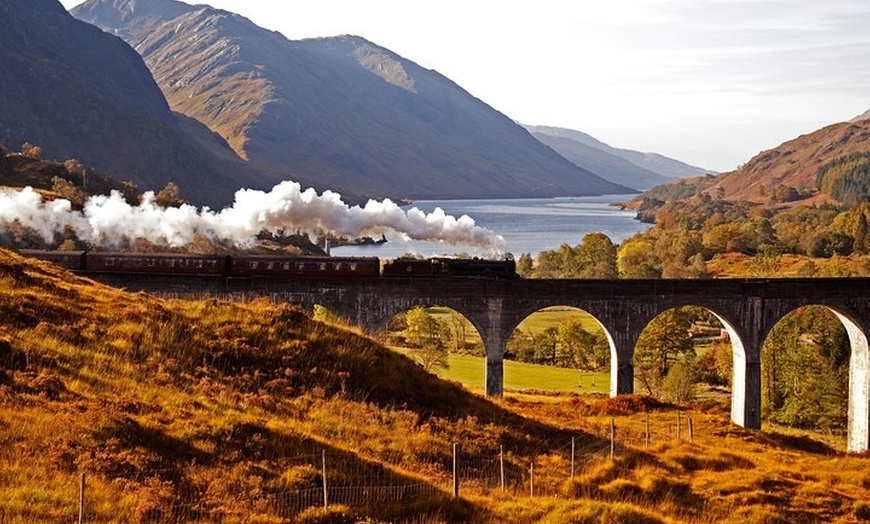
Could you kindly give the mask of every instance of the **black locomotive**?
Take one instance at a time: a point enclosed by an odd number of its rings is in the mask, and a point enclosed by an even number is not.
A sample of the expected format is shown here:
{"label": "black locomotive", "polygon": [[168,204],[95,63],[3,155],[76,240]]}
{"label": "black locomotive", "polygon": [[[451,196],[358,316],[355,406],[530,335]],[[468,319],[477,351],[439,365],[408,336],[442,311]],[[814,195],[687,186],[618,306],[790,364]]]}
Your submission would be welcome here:
{"label": "black locomotive", "polygon": [[437,278],[441,277],[506,279],[517,278],[514,260],[459,259],[447,258],[417,259],[398,259],[385,261],[382,268],[380,259],[376,257],[286,256],[274,255],[200,255],[161,253],[127,253],[109,252],[21,250],[22,255],[49,261],[72,271],[97,274],[150,274],[218,277],[264,277],[287,278],[299,277],[396,278]]}

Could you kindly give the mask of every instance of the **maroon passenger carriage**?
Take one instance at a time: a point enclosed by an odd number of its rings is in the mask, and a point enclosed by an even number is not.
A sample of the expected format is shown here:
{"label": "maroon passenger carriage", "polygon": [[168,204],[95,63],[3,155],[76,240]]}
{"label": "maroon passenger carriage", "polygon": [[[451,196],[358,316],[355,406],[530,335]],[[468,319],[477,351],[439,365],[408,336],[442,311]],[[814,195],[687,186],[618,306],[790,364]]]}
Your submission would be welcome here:
{"label": "maroon passenger carriage", "polygon": [[380,260],[375,257],[340,257],[318,256],[300,256],[290,257],[286,256],[243,255],[230,257],[228,277],[249,277],[253,276],[264,277],[378,277],[380,273]]}
{"label": "maroon passenger carriage", "polygon": [[124,253],[102,252],[87,252],[86,257],[86,266],[85,271],[91,273],[132,273],[200,276],[225,276],[228,256],[223,255],[201,255],[158,253]]}

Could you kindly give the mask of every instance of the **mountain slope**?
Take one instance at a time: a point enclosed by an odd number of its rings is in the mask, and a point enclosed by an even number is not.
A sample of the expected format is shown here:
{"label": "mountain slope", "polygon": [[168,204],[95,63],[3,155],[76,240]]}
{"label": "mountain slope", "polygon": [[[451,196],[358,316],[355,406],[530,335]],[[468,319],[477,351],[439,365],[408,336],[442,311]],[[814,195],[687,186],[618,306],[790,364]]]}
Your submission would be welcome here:
{"label": "mountain slope", "polygon": [[857,116],[850,120],[850,122],[858,122],[864,120],[870,119],[870,110],[863,112],[862,114]]}
{"label": "mountain slope", "polygon": [[623,159],[643,169],[668,178],[686,178],[709,172],[709,170],[691,165],[656,153],[641,152],[628,149],[615,148],[585,133],[574,130],[549,126],[525,126],[536,136],[557,137],[563,139],[568,139],[605,152]]}
{"label": "mountain slope", "polygon": [[192,6],[171,0],[91,0],[73,9],[74,15],[124,39],[142,54],[174,110],[201,121],[223,137],[241,156],[258,165],[288,171],[300,182],[353,188],[365,193],[408,198],[556,196],[632,192],[575,166],[533,138],[529,133],[437,72],[430,71],[361,38],[352,36],[294,41],[258,27],[243,17],[205,6]]}
{"label": "mountain slope", "polygon": [[640,190],[644,190],[659,184],[668,183],[669,178],[640,167],[620,157],[570,138],[540,133],[532,131],[533,136],[575,164],[598,174],[609,181]]}
{"label": "mountain slope", "polygon": [[[65,159],[73,157],[117,178],[131,180],[144,189],[159,189],[169,181],[177,182],[192,200],[207,204],[230,198],[233,178],[194,143],[178,126],[165,99],[140,56],[122,41],[70,16],[56,0],[0,0],[0,85],[0,139],[12,149],[27,141],[41,146],[47,158]],[[214,190],[199,191],[209,186]]]}
{"label": "mountain slope", "polygon": [[[806,192],[816,187],[816,177],[821,166],[852,153],[863,153],[870,152],[870,119],[854,122],[845,122],[833,124],[786,142],[775,148],[761,152],[736,171],[725,173],[707,180],[706,185],[717,187],[724,198],[765,203],[769,202],[777,187],[790,187]],[[814,199],[820,202],[829,199],[824,195],[819,195]]]}

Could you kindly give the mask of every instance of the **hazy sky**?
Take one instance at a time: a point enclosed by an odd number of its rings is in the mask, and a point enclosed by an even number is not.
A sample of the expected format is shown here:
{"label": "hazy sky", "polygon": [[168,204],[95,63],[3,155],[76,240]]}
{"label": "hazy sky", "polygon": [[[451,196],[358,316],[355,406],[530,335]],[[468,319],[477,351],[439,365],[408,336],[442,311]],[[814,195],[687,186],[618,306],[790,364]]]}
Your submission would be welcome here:
{"label": "hazy sky", "polygon": [[[207,4],[242,14],[260,26],[279,31],[290,39],[351,34],[361,36],[425,67],[436,70],[509,117],[526,124],[559,126],[584,131],[614,146],[661,153],[709,169],[723,171],[735,168],[762,150],[828,124],[850,119],[870,108],[870,0],[578,0],[449,0],[429,1],[387,0],[210,0]],[[61,0],[68,9],[82,0]]]}

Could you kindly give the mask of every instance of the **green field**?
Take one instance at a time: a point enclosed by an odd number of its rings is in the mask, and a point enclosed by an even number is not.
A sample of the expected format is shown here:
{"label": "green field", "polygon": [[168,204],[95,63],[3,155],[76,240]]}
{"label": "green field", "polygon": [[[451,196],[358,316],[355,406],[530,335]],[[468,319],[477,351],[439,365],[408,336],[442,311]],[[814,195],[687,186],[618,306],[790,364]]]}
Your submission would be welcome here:
{"label": "green field", "polygon": [[[551,328],[557,328],[561,322],[571,319],[579,319],[586,330],[594,333],[601,332],[602,328],[596,319],[585,311],[567,307],[551,307],[536,312],[525,318],[519,325],[517,329],[531,335],[539,334]],[[456,314],[454,310],[444,307],[427,307],[427,312],[439,320],[442,324],[455,333],[454,315],[458,315],[458,319],[465,325],[466,339],[471,344],[480,342],[480,338],[477,332],[468,320],[463,316]]]}
{"label": "green field", "polygon": [[[609,393],[609,373],[596,373],[506,360],[504,368],[504,388],[509,391],[527,391],[532,390],[583,393]],[[565,307],[554,307],[542,310],[532,314],[521,322],[518,329],[529,335],[539,334],[550,328],[557,328],[562,321],[575,318],[580,319],[585,329],[595,333],[602,329],[593,317],[584,311]],[[485,383],[485,359],[481,357],[454,354],[448,356],[449,369],[434,371],[442,378],[459,382],[468,388],[483,391]],[[465,338],[469,347],[476,346],[482,350],[482,342],[477,332],[466,318],[445,307],[431,307],[426,310],[455,335],[459,330],[457,321],[464,325]],[[399,349],[400,351],[412,357],[412,350]]]}
{"label": "green field", "polygon": [[[533,390],[578,393],[609,393],[609,373],[598,373],[524,363],[513,361],[504,361],[505,389],[509,391]],[[434,370],[438,376],[447,380],[457,381],[469,389],[483,391],[485,383],[485,358],[452,354],[448,356],[449,368],[445,370]],[[399,350],[404,353],[411,355],[413,351]]]}

